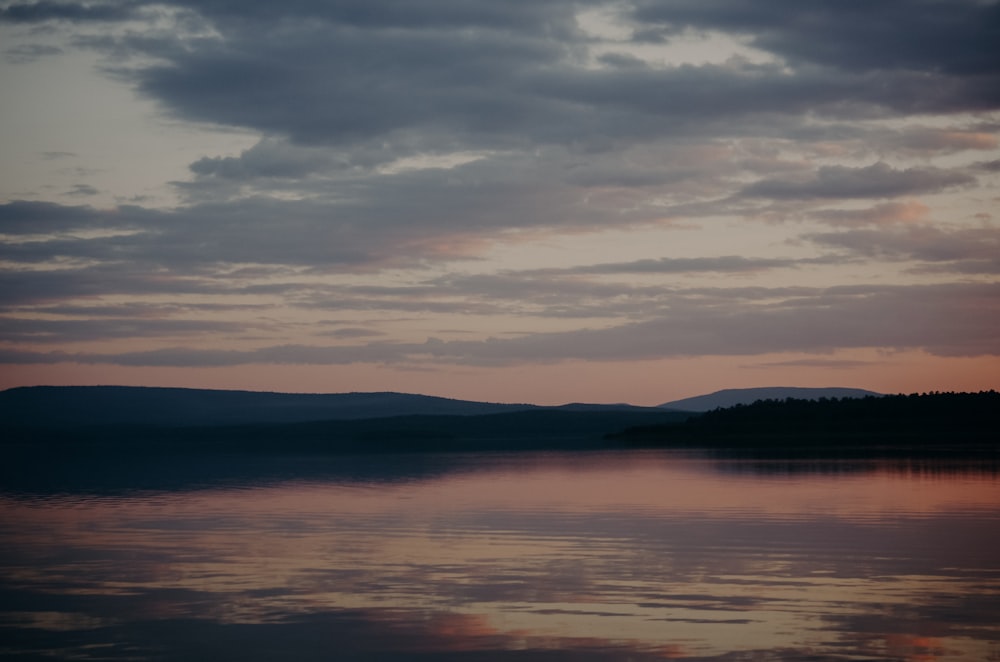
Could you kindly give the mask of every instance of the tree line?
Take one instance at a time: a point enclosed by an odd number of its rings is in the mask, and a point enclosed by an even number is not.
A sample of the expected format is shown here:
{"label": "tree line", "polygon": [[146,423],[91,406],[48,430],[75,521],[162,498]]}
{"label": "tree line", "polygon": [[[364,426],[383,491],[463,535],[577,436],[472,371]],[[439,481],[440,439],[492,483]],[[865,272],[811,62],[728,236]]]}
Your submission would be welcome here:
{"label": "tree line", "polygon": [[976,392],[931,392],[855,398],[785,399],[767,399],[706,412],[679,423],[632,427],[612,437],[620,440],[655,444],[700,445],[833,445],[855,443],[870,445],[906,444],[951,446],[972,444],[1000,446],[997,421],[1000,410],[1000,393],[992,390]]}

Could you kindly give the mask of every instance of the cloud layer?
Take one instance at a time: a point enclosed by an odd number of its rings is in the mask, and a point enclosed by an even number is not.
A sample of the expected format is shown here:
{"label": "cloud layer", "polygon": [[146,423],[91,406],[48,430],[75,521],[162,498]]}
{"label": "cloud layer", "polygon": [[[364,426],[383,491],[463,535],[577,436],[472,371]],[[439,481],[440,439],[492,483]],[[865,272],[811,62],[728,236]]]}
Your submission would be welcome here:
{"label": "cloud layer", "polygon": [[[1000,356],[999,232],[995,223],[1000,151],[1000,3],[974,0],[815,4],[788,0],[608,1],[535,0],[528,2],[362,0],[15,2],[0,2],[0,26],[13,40],[5,52],[8,71],[23,71],[77,52],[98,59],[97,74],[125,85],[173,126],[253,135],[255,144],[235,153],[206,154],[190,162],[186,178],[161,184],[177,202],[145,206],[140,198],[88,205],[103,192],[85,177],[2,197],[0,218],[0,361],[22,364],[68,362],[155,366],[227,366],[247,363],[495,365],[569,360],[620,361],[663,357],[836,351],[849,348],[916,349],[943,356]],[[39,161],[87,157],[48,143],[37,150]]]}

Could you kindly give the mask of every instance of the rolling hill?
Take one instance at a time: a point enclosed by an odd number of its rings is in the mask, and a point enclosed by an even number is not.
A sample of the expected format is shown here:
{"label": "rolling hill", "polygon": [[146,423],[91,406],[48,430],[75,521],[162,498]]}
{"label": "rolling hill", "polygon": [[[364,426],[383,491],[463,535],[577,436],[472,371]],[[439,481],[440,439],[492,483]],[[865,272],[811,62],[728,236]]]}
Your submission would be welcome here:
{"label": "rolling hill", "polygon": [[[496,404],[399,393],[300,394],[104,386],[100,387],[30,387],[0,392],[0,440],[8,453],[28,452],[43,458],[56,443],[60,454],[69,451],[121,453],[171,453],[176,451],[395,452],[612,448],[633,445],[787,449],[803,447],[828,449],[882,447],[888,444],[910,447],[981,447],[994,437],[998,393],[941,393],[885,396],[855,389],[813,389],[773,388],[730,390],[653,407],[572,403],[553,407],[524,404]],[[748,405],[723,408],[725,402]],[[715,407],[704,413],[691,409]]]}
{"label": "rolling hill", "polygon": [[149,387],[92,386],[84,387],[23,387],[0,392],[0,437],[14,443],[39,443],[43,441],[115,443],[131,447],[162,443],[235,448],[294,446],[301,448],[360,449],[372,446],[417,449],[452,447],[465,441],[477,441],[481,447],[487,440],[501,447],[519,446],[544,440],[574,443],[582,439],[599,440],[606,434],[628,426],[685,419],[689,414],[650,407],[574,403],[553,407],[524,404],[500,404],[389,392],[373,393],[301,394]]}
{"label": "rolling hill", "polygon": [[390,392],[323,394],[305,394],[199,389],[112,386],[40,386],[15,388],[0,392],[0,418],[7,424],[52,426],[134,424],[180,427],[194,426],[291,423],[327,420],[347,420],[409,415],[477,415],[527,410],[537,408],[529,404],[496,404]]}

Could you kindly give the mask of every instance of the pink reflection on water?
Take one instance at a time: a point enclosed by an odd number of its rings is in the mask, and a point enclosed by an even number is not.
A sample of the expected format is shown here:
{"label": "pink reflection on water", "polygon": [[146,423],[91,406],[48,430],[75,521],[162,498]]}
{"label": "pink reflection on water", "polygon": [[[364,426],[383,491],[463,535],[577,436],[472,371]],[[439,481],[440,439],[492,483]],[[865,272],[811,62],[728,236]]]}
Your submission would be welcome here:
{"label": "pink reflection on water", "polygon": [[[912,470],[890,462],[869,462],[841,472],[772,471],[765,463],[719,462],[652,452],[611,454],[492,456],[434,476],[397,482],[305,481],[115,497],[63,496],[44,499],[0,498],[0,530],[7,547],[0,555],[6,587],[105,599],[100,617],[111,621],[189,619],[226,624],[278,624],[327,613],[356,613],[408,643],[442,651],[611,649],[622,647],[660,657],[723,655],[738,650],[833,649],[831,638],[904,659],[942,659],[941,650],[981,655],[987,645],[944,617],[939,602],[999,615],[1000,571],[994,550],[1000,547],[1000,481],[990,473]],[[936,633],[934,641],[911,634],[913,613],[921,613],[919,628]]]}

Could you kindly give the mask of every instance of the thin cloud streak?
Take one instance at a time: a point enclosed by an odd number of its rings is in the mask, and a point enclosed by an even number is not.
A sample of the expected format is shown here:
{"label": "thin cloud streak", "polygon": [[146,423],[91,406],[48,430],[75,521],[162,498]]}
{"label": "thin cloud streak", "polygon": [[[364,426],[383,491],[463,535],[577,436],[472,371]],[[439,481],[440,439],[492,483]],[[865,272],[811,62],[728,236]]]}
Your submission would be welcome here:
{"label": "thin cloud streak", "polygon": [[[838,348],[890,347],[896,350],[920,349],[937,356],[980,356],[1000,352],[1000,339],[996,331],[1000,322],[1000,285],[938,286],[900,288],[839,287],[776,304],[749,304],[732,301],[725,305],[677,305],[669,313],[651,320],[602,329],[584,329],[569,332],[528,334],[514,338],[490,338],[480,341],[444,341],[432,338],[421,344],[378,342],[355,346],[324,347],[295,345],[269,346],[247,351],[170,348],[112,354],[49,352],[4,352],[0,360],[9,363],[42,363],[67,362],[149,366],[221,366],[247,363],[310,364],[343,364],[363,362],[414,363],[429,361],[476,365],[500,365],[582,359],[601,361],[630,361],[672,356],[764,354],[783,351],[828,352]],[[977,320],[971,312],[985,313]]]}

